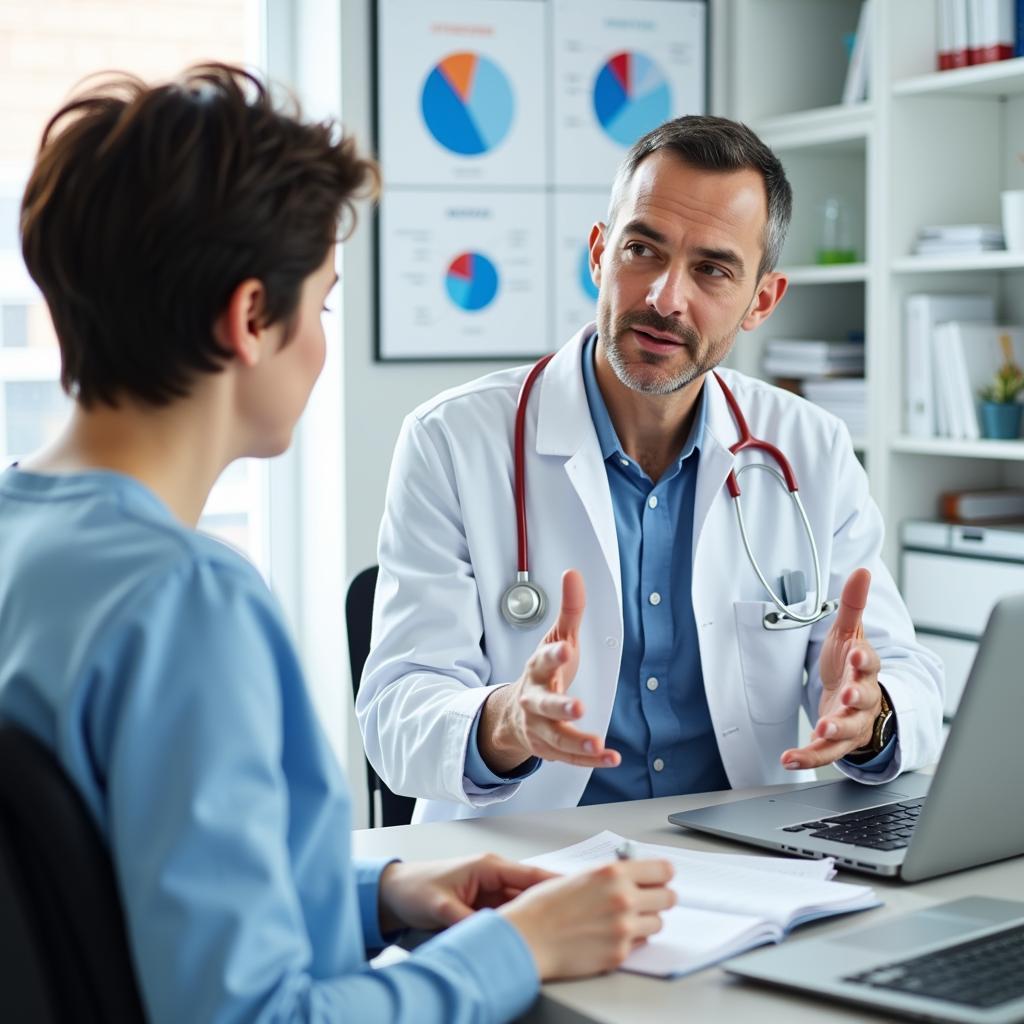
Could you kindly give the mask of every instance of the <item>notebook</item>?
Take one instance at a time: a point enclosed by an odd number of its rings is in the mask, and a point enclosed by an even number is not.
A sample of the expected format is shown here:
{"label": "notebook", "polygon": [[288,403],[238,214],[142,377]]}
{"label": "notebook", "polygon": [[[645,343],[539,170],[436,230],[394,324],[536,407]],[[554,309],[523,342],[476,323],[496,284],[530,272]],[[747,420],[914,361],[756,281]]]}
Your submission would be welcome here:
{"label": "notebook", "polygon": [[[671,885],[680,902],[662,915],[663,929],[631,954],[622,966],[625,971],[663,977],[676,977],[695,972],[739,953],[767,943],[780,942],[791,929],[818,918],[876,907],[882,904],[869,886],[832,882],[835,871],[833,860],[803,860],[701,852],[653,844],[633,843],[636,858],[661,858],[671,861],[676,873]],[[575,874],[615,860],[615,850],[624,842],[623,837],[607,830],[577,844],[525,861],[560,874]]]}

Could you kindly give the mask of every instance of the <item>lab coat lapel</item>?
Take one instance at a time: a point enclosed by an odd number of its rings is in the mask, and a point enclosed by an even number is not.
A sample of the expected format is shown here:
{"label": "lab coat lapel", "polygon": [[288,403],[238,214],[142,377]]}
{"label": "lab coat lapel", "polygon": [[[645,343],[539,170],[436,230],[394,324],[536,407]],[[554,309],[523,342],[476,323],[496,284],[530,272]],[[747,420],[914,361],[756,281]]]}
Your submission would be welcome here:
{"label": "lab coat lapel", "polygon": [[738,437],[737,429],[718,381],[709,372],[705,381],[707,410],[704,435],[695,490],[692,552],[695,561],[698,547],[708,516],[714,502],[723,496],[725,482],[736,460],[728,448]]}
{"label": "lab coat lapel", "polygon": [[541,456],[560,456],[566,458],[564,469],[571,485],[582,503],[598,541],[615,587],[616,596],[621,608],[621,586],[616,528],[606,471],[585,391],[581,366],[583,344],[597,329],[591,322],[557,352],[540,378],[536,444],[537,454]]}

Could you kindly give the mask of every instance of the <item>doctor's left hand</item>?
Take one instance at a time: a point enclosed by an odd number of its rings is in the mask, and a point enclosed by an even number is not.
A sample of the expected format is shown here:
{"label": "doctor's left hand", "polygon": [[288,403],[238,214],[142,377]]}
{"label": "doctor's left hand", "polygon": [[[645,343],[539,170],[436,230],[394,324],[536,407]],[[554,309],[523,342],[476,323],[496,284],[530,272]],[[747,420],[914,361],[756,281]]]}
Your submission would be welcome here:
{"label": "doctor's left hand", "polygon": [[493,853],[463,859],[413,863],[396,862],[388,865],[381,875],[378,898],[381,932],[385,934],[409,927],[427,930],[441,929],[457,923],[479,909],[499,907],[534,885],[554,877],[551,872],[506,860]]}
{"label": "doctor's left hand", "polygon": [[819,719],[815,727],[812,742],[803,748],[786,750],[781,757],[782,765],[789,769],[814,768],[829,764],[868,744],[872,737],[874,723],[881,709],[881,692],[878,679],[880,660],[876,651],[864,637],[862,618],[867,601],[871,578],[868,569],[854,570],[843,588],[838,612],[823,646],[819,666],[823,687],[819,708]]}

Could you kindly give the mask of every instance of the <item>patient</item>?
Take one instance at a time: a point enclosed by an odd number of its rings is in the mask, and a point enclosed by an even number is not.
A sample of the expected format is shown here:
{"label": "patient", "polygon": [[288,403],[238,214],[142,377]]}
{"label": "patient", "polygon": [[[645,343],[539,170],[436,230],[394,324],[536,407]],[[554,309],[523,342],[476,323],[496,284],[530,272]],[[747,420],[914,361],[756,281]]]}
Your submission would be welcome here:
{"label": "patient", "polygon": [[[48,124],[22,205],[21,226],[25,262],[48,302],[62,352],[62,384],[75,400],[73,416],[56,444],[0,474],[0,713],[30,731],[53,751],[89,807],[111,851],[144,1005],[154,1024],[189,1021],[505,1021],[525,1011],[542,979],[607,971],[660,926],[659,913],[673,903],[667,863],[625,862],[565,880],[491,856],[442,863],[363,863],[351,861],[349,793],[320,727],[278,606],[254,568],[233,550],[194,530],[217,476],[235,459],[284,452],[325,358],[321,307],[335,284],[335,238],[354,223],[353,200],[376,189],[376,169],[333,124],[307,124],[243,70],[208,64],[160,88],[120,79],[77,97]],[[407,927],[446,929],[399,965],[373,971],[366,955]]]}

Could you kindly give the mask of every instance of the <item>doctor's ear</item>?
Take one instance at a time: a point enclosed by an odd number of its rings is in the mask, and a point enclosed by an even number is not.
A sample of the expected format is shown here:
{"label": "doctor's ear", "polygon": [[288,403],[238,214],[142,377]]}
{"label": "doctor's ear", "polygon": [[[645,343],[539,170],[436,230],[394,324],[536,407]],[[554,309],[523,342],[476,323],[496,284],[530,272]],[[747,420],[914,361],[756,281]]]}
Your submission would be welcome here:
{"label": "doctor's ear", "polygon": [[266,297],[263,283],[254,277],[240,282],[232,292],[225,308],[214,322],[213,333],[218,344],[246,367],[256,365],[265,354],[267,338],[267,326],[264,322]]}
{"label": "doctor's ear", "polygon": [[784,295],[788,286],[788,279],[783,273],[773,272],[764,276],[759,284],[758,289],[746,314],[741,323],[741,328],[746,331],[752,330],[761,324],[769,317]]}
{"label": "doctor's ear", "polygon": [[588,240],[590,277],[596,286],[600,287],[601,281],[601,259],[606,247],[606,238],[607,226],[601,222],[597,222],[592,226]]}

